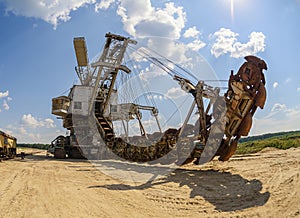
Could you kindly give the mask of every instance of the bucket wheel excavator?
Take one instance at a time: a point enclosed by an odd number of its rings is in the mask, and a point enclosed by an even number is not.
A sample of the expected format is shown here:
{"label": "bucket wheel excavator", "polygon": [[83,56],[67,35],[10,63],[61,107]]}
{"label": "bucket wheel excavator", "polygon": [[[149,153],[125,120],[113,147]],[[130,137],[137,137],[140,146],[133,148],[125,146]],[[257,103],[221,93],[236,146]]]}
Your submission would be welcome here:
{"label": "bucket wheel excavator", "polygon": [[[102,53],[97,59],[90,64],[88,58],[86,44],[83,37],[73,39],[77,62],[76,72],[80,81],[80,85],[73,85],[68,96],[62,96],[52,99],[52,113],[63,120],[63,127],[69,130],[70,136],[58,136],[51,144],[48,151],[58,158],[85,158],[89,154],[93,153],[95,158],[109,159],[112,154],[126,160],[137,162],[148,162],[161,159],[163,162],[170,163],[186,164],[192,162],[198,164],[209,161],[217,155],[221,161],[227,161],[235,153],[240,137],[248,135],[252,125],[252,120],[257,107],[263,109],[266,99],[265,79],[263,71],[268,69],[265,62],[256,56],[246,56],[245,61],[235,75],[232,70],[228,83],[227,91],[221,95],[220,88],[211,86],[200,80],[196,83],[175,71],[160,60],[144,53],[144,58],[164,71],[173,78],[187,95],[192,96],[193,102],[180,128],[170,128],[163,130],[159,121],[159,111],[157,107],[152,105],[145,105],[129,102],[118,103],[117,97],[118,91],[116,87],[117,77],[121,74],[130,75],[132,70],[123,64],[123,60],[126,49],[137,44],[137,42],[129,38],[118,35],[106,33],[106,41]],[[158,132],[151,134],[147,134],[142,119],[142,111],[149,111],[154,118]],[[130,136],[128,124],[129,120],[137,120],[140,136]],[[119,120],[124,127],[125,137],[121,137],[116,134],[114,122]],[[103,143],[94,143],[94,138],[91,132],[91,125],[100,137]],[[195,125],[187,124],[195,109],[198,117]],[[187,134],[189,129],[193,129],[193,134]],[[104,147],[111,153],[103,152]],[[134,139],[140,143],[133,143]]]}

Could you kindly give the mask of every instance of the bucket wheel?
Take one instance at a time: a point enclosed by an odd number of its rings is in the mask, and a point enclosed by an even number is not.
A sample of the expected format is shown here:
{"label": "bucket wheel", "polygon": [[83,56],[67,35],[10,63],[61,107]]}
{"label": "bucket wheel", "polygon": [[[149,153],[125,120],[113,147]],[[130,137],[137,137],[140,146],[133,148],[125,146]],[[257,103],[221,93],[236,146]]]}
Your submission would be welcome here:
{"label": "bucket wheel", "polygon": [[228,161],[233,155],[236,151],[238,142],[238,139],[232,139],[234,140],[230,140],[229,145],[224,148],[220,153],[220,155],[219,160],[222,161]]}

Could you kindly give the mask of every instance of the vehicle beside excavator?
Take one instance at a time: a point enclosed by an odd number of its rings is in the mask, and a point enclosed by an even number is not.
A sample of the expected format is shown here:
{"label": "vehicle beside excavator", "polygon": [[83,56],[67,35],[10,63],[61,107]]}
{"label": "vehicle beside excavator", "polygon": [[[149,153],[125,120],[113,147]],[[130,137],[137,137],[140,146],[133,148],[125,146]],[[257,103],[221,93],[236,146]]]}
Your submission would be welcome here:
{"label": "vehicle beside excavator", "polygon": [[[52,99],[52,113],[62,119],[64,128],[68,129],[70,134],[66,136],[59,136],[53,140],[47,152],[54,154],[55,158],[79,158],[108,159],[114,156],[130,161],[139,162],[151,162],[160,160],[159,163],[172,163],[185,164],[193,161],[196,165],[209,161],[217,155],[221,161],[226,161],[235,153],[239,139],[249,134],[252,124],[252,119],[257,107],[263,109],[266,99],[265,79],[263,71],[267,69],[266,62],[254,56],[245,56],[246,61],[235,74],[231,71],[227,91],[221,95],[220,88],[209,85],[203,80],[199,80],[195,83],[177,72],[157,58],[147,55],[142,57],[160,68],[177,81],[182,90],[193,98],[191,106],[179,128],[162,128],[159,118],[159,109],[154,105],[144,105],[133,102],[118,102],[118,97],[121,93],[116,87],[117,77],[121,74],[130,75],[132,70],[123,64],[123,60],[127,46],[137,45],[137,42],[129,38],[113,34],[107,32],[105,45],[101,54],[93,63],[89,63],[85,41],[84,37],[74,38],[74,45],[77,61],[76,72],[81,83],[72,87],[68,96],[61,96]],[[147,133],[142,118],[143,111],[149,111],[154,120],[157,132]],[[136,119],[140,135],[129,135],[130,130],[128,122]],[[124,135],[117,134],[115,122],[119,121],[124,131]],[[195,109],[197,113],[197,121],[193,124],[188,123]]]}
{"label": "vehicle beside excavator", "polygon": [[17,140],[16,138],[2,131],[0,131],[0,158],[12,158],[16,156],[16,152]]}

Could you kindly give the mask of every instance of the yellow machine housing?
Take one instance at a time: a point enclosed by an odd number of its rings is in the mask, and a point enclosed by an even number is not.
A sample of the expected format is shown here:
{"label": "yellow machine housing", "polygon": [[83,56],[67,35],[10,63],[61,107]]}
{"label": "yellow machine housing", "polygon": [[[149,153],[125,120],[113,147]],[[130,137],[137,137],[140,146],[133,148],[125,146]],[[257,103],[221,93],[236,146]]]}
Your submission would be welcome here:
{"label": "yellow machine housing", "polygon": [[5,133],[1,131],[0,132],[0,156],[5,157],[12,157],[16,156],[16,150],[17,140],[16,138]]}

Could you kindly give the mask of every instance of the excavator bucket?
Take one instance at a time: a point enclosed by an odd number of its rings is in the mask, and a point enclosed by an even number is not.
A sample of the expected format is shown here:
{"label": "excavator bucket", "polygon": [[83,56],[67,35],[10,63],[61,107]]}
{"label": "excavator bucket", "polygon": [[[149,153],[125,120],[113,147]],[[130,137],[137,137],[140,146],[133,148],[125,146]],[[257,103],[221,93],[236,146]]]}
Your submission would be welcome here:
{"label": "excavator bucket", "polygon": [[247,136],[249,134],[252,124],[252,117],[251,113],[248,113],[245,117],[241,123],[240,127],[239,128],[238,135],[243,136]]}
{"label": "excavator bucket", "polygon": [[226,148],[224,152],[222,152],[219,158],[220,161],[228,161],[233,155],[236,151],[237,150],[238,140],[234,139],[227,148]]}
{"label": "excavator bucket", "polygon": [[262,109],[263,109],[265,104],[266,98],[266,90],[265,86],[261,83],[258,89],[257,96],[256,94],[255,101],[255,105],[261,108]]}
{"label": "excavator bucket", "polygon": [[264,60],[261,59],[255,56],[249,55],[250,56],[246,56],[245,59],[249,62],[251,62],[257,65],[259,68],[267,70],[267,65]]}

